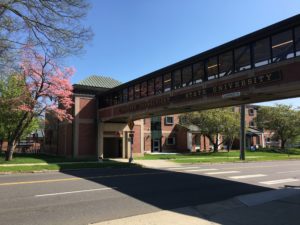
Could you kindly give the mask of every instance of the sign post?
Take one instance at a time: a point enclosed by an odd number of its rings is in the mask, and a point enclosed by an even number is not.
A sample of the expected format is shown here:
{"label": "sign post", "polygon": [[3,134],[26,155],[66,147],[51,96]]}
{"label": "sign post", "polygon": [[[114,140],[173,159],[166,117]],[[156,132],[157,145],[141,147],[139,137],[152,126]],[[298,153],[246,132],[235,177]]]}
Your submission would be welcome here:
{"label": "sign post", "polygon": [[128,123],[128,126],[130,130],[129,134],[130,142],[130,152],[129,163],[132,163],[133,159],[133,145],[134,131],[133,132],[134,125],[134,121],[130,120]]}
{"label": "sign post", "polygon": [[245,160],[245,148],[246,144],[245,142],[246,138],[245,131],[245,105],[243,104],[242,106],[241,104],[240,120],[241,118],[240,123],[240,160]]}

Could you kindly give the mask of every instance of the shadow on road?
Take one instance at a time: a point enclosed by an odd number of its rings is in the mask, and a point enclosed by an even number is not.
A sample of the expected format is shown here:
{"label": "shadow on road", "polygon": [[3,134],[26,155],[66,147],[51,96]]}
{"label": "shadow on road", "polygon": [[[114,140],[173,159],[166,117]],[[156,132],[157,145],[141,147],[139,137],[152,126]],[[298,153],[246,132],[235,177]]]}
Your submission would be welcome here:
{"label": "shadow on road", "polygon": [[[272,190],[268,188],[254,185],[201,175],[155,169],[143,168],[103,168],[101,169],[92,169],[68,171],[63,171],[63,173],[73,176],[82,178],[114,189],[119,192],[143,202],[164,210],[171,210],[182,207],[196,205],[211,203],[229,199],[235,196],[252,193]],[[185,214],[186,212],[180,212]]]}

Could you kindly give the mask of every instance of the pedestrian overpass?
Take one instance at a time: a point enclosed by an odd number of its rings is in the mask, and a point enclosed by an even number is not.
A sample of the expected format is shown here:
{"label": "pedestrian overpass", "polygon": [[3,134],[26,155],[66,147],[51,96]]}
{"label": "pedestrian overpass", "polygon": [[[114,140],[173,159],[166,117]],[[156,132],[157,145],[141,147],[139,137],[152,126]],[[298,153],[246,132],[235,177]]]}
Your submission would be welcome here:
{"label": "pedestrian overpass", "polygon": [[103,122],[125,122],[154,116],[171,114],[229,106],[295,97],[300,97],[300,15],[295,16],[224,44],[184,60],[158,70],[116,87],[100,95],[99,100],[98,118]]}

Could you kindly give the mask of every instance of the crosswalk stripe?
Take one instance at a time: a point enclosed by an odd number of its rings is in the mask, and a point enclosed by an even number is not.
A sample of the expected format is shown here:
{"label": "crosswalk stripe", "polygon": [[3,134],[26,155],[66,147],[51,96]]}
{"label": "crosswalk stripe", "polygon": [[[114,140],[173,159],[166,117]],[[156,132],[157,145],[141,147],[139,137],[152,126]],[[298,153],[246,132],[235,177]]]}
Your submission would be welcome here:
{"label": "crosswalk stripe", "polygon": [[207,175],[212,175],[225,174],[240,173],[240,171],[224,171],[220,172],[212,172],[204,173]]}
{"label": "crosswalk stripe", "polygon": [[228,178],[235,179],[241,179],[254,178],[268,176],[264,174],[253,174],[252,175],[248,175],[238,176],[234,176]]}
{"label": "crosswalk stripe", "polygon": [[268,181],[258,182],[260,183],[269,185],[276,184],[285,183],[299,181],[298,179],[290,178],[286,179],[274,180]]}
{"label": "crosswalk stripe", "polygon": [[184,171],[191,172],[200,172],[211,171],[215,171],[219,169],[189,169],[191,170],[186,170]]}
{"label": "crosswalk stripe", "polygon": [[201,167],[197,166],[199,167],[178,167],[170,168],[168,169],[175,170],[185,170],[194,169],[198,169]]}

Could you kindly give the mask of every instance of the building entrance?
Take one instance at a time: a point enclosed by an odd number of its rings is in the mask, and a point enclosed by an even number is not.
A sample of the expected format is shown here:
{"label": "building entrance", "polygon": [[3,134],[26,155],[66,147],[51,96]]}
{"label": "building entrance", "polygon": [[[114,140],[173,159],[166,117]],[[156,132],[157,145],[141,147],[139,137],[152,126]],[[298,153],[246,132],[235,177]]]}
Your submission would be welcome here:
{"label": "building entrance", "polygon": [[118,137],[105,137],[104,140],[104,148],[103,155],[104,153],[104,158],[121,158],[122,156],[122,138]]}
{"label": "building entrance", "polygon": [[153,152],[160,152],[160,140],[159,139],[155,139],[154,141],[153,139]]}

